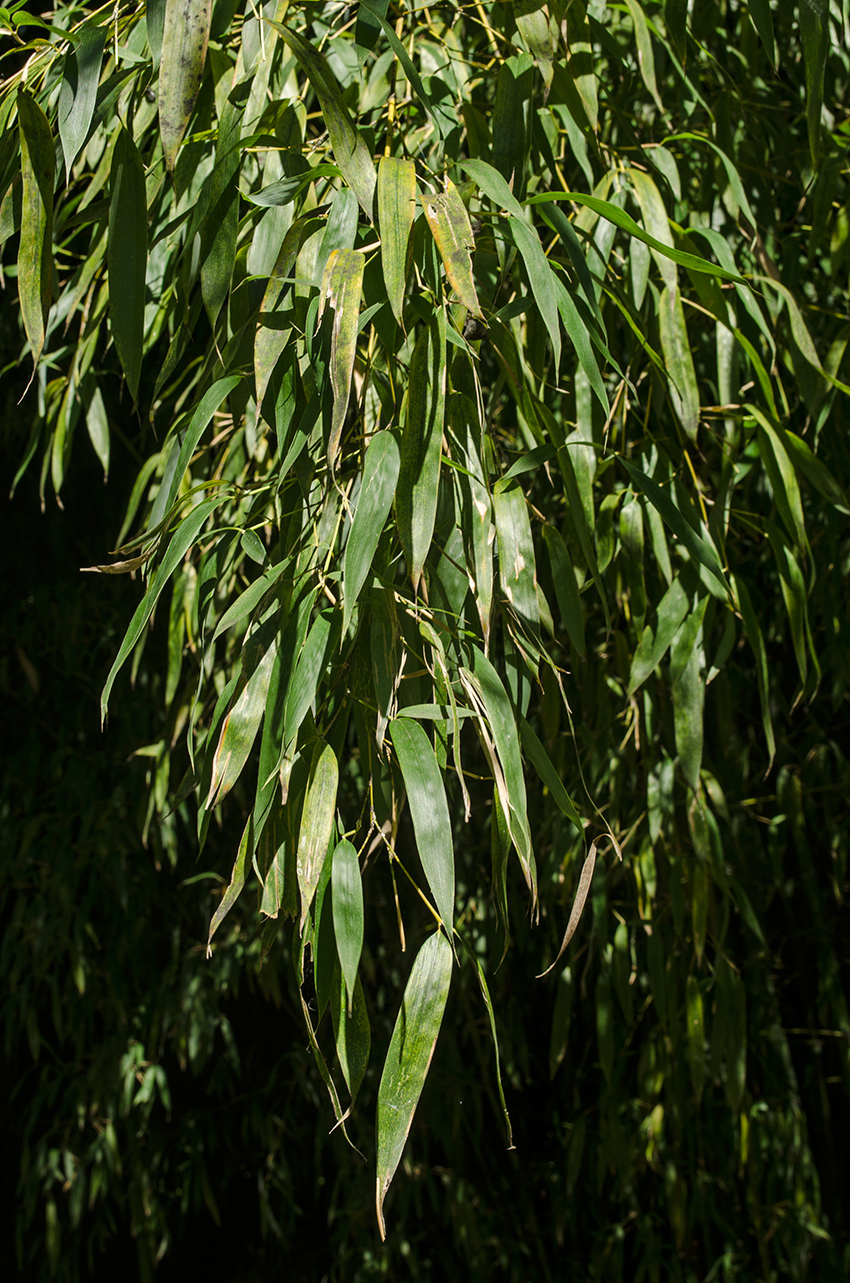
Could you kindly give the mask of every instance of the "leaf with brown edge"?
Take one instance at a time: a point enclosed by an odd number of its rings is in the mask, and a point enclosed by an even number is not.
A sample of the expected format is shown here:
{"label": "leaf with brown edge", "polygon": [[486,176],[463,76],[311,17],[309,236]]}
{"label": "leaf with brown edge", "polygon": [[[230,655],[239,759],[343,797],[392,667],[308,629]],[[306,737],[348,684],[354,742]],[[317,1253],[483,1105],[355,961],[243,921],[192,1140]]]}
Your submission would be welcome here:
{"label": "leaf with brown edge", "polygon": [[436,242],[449,280],[457,296],[471,314],[480,319],[483,317],[476,292],[472,274],[471,254],[474,247],[474,238],[467,210],[454,184],[447,176],[444,193],[433,196],[422,196],[422,202],[427,222]]}
{"label": "leaf with brown edge", "polygon": [[328,446],[328,467],[333,469],[337,456],[349,400],[355,356],[359,313],[365,262],[364,255],[352,249],[336,249],[331,252],[324,273],[318,317],[320,322],[326,306],[330,306],[334,313],[331,343],[330,374],[333,397],[332,421]]}

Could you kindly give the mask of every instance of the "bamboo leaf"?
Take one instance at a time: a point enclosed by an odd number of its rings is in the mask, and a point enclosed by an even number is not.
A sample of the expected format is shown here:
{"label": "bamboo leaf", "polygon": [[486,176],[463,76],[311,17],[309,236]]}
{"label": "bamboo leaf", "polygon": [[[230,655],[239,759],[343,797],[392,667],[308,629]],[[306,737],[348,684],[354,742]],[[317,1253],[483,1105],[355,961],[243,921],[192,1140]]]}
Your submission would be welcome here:
{"label": "bamboo leaf", "polygon": [[438,496],[442,437],[444,428],[446,384],[446,320],[444,310],[440,307],[435,312],[427,328],[422,331],[414,349],[409,373],[407,413],[400,447],[400,468],[396,494],[396,512],[401,540],[413,589],[417,589],[433,535]]}
{"label": "bamboo leaf", "polygon": [[176,529],[167,550],[143,599],[136,610],[114,661],[101,695],[101,720],[105,723],[109,696],[116,677],[142,633],[166,584],[193,544],[206,520],[222,501],[220,497],[205,501],[193,508]]}
{"label": "bamboo leaf", "polygon": [[213,761],[212,777],[205,805],[208,810],[218,806],[235,784],[245,766],[266,708],[270,680],[277,652],[277,643],[275,639],[268,647],[235,704],[225,718]]}
{"label": "bamboo leaf", "polygon": [[94,113],[103,54],[107,33],[107,26],[88,23],[80,30],[78,44],[66,54],[63,80],[58,103],[57,123],[65,162],[66,182],[70,181],[71,169],[87,137]]}
{"label": "bamboo leaf", "polygon": [[673,407],[686,435],[691,442],[696,442],[700,416],[699,394],[693,360],[690,349],[683,307],[678,285],[674,283],[674,289],[665,288],[662,293],[658,315],[662,351],[668,376],[668,388]]}
{"label": "bamboo leaf", "polygon": [[539,615],[536,568],[532,535],[525,493],[516,481],[498,482],[493,493],[493,507],[499,544],[500,575],[504,594],[532,642],[539,637]]}
{"label": "bamboo leaf", "polygon": [[431,197],[423,195],[422,202],[427,221],[438,248],[449,280],[457,296],[472,315],[481,318],[482,314],[478,300],[472,275],[471,253],[474,247],[474,239],[467,211],[453,183],[446,176],[444,193]]}
{"label": "bamboo leaf", "polygon": [[360,867],[356,850],[348,840],[341,840],[333,852],[332,877],[332,901],[333,921],[338,955],[348,1001],[348,1016],[352,1016],[352,1003],[356,988],[357,974],[363,944],[364,924],[363,896]]}
{"label": "bamboo leaf", "polygon": [[543,79],[547,95],[553,80],[553,64],[555,56],[555,45],[550,27],[549,12],[545,0],[513,0],[513,12],[516,25],[537,65]]}
{"label": "bamboo leaf", "polygon": [[757,681],[764,733],[769,755],[769,760],[765,775],[770,772],[775,757],[776,749],[770,705],[769,686],[769,673],[763,635],[746,586],[736,574],[733,578],[735,594],[744,624],[745,635],[755,655]]}
{"label": "bamboo leaf", "polygon": [[454,919],[454,858],[451,825],[443,782],[434,751],[424,730],[413,720],[398,717],[390,723],[390,733],[406,788],[417,847],[424,872],[442,922],[448,932],[452,930]]}
{"label": "bamboo leaf", "polygon": [[[625,0],[633,22],[639,67],[642,79],[660,113],[665,112],[657,90],[653,49],[646,18],[639,0]],[[685,3],[685,15],[688,10]]]}
{"label": "bamboo leaf", "polygon": [[331,839],[336,804],[339,772],[337,757],[331,745],[318,738],[313,751],[301,820],[297,852],[297,877],[301,900],[301,908],[299,930],[303,937],[311,905],[322,873]]}
{"label": "bamboo leaf", "polygon": [[692,974],[687,977],[686,986],[686,1011],[688,1055],[690,1064],[691,1078],[697,1105],[701,1104],[706,1070],[704,1012],[701,988],[697,977]]}
{"label": "bamboo leaf", "polygon": [[452,953],[449,943],[440,931],[427,938],[419,951],[409,978],[386,1058],[378,1092],[376,1145],[377,1153],[376,1212],[382,1240],[387,1237],[383,1209],[386,1194],[400,1161],[420,1095],[428,1072],[443,1018],[451,979]]}
{"label": "bamboo leaf", "polygon": [[726,592],[730,591],[714,547],[705,536],[699,535],[681,513],[665,490],[628,460],[621,456],[620,460],[635,485],[657,509],[665,523],[676,534],[692,556],[714,576]]}
{"label": "bamboo leaf", "polygon": [[658,606],[655,632],[648,625],[644,630],[632,661],[628,684],[628,694],[632,695],[656,669],[665,655],[689,609],[688,598],[678,578],[671,583]]}
{"label": "bamboo leaf", "polygon": [[360,132],[353,123],[338,84],[324,56],[299,34],[284,25],[271,21],[270,25],[282,35],[305,72],[318,99],[336,161],[347,183],[355,193],[360,204],[368,218],[372,219],[372,209],[377,176],[372,158]]}
{"label": "bamboo leaf", "polygon": [[137,403],[144,337],[145,288],[147,264],[147,206],[144,170],[140,154],[127,130],[120,127],[113,155],[109,212],[108,267],[110,320],[113,339],[133,400]]}
{"label": "bamboo leaf", "polygon": [[202,82],[210,31],[212,12],[212,0],[166,0],[158,94],[160,132],[166,169],[173,172],[178,151],[191,118]]}
{"label": "bamboo leaf", "polygon": [[803,50],[806,85],[806,112],[809,142],[813,165],[818,166],[821,153],[821,119],[824,97],[824,76],[829,43],[829,0],[800,0],[799,9],[800,34]]}
{"label": "bamboo leaf", "polygon": [[45,342],[45,327],[52,294],[53,266],[53,201],[55,166],[54,144],[47,119],[34,99],[21,89],[17,96],[22,171],[21,232],[18,253],[18,276],[20,305],[25,331],[32,351],[34,367],[38,364]]}
{"label": "bamboo leaf", "polygon": [[547,523],[542,530],[549,554],[555,591],[562,620],[572,643],[579,654],[583,656],[585,652],[585,636],[584,617],[574,568],[561,535],[554,527]]}
{"label": "bamboo leaf", "polygon": [[583,832],[583,822],[575,806],[543,745],[530,725],[524,717],[520,717],[520,726],[523,749],[560,810],[574,825],[579,832]]}
{"label": "bamboo leaf", "polygon": [[416,191],[415,165],[412,160],[384,156],[378,164],[377,193],[378,216],[381,239],[381,257],[383,277],[392,311],[398,323],[402,324],[403,303],[406,285],[410,235],[414,219]]}
{"label": "bamboo leaf", "polygon": [[[624,211],[611,203],[595,196],[571,192],[538,193],[528,199],[530,205],[551,201],[570,201],[586,207],[646,244],[660,256],[691,271],[707,274],[745,286],[746,282],[738,273],[711,263],[707,260],[693,254],[678,250],[649,234]],[[463,168],[475,177],[471,167],[481,162],[464,162]]]}
{"label": "bamboo leaf", "polygon": [[329,255],[323,278],[318,317],[319,322],[326,306],[330,306],[334,312],[331,342],[330,371],[333,400],[332,418],[328,448],[328,468],[334,469],[349,401],[355,357],[362,286],[365,261],[362,254],[350,249],[333,249]]}
{"label": "bamboo leaf", "polygon": [[361,981],[358,974],[354,985],[353,1000],[346,1001],[346,990],[337,969],[336,978],[337,983],[332,1009],[336,1049],[340,1066],[353,1103],[357,1095],[367,1068],[371,1046],[371,1034],[367,1009]]}
{"label": "bamboo leaf", "polygon": [[498,674],[490,661],[477,647],[472,647],[473,671],[461,670],[461,676],[472,684],[482,703],[492,735],[503,779],[504,790],[502,801],[509,832],[517,851],[526,881],[532,896],[532,912],[536,911],[537,895],[537,876],[527,811],[527,798],[517,725],[506,691]]}
{"label": "bamboo leaf", "polygon": [[380,431],[373,436],[366,451],[361,484],[356,508],[343,559],[343,587],[344,607],[342,629],[343,636],[347,631],[353,610],[371,568],[373,560],[395,493],[400,464],[399,448],[395,437],[388,431]]}
{"label": "bamboo leaf", "polygon": [[773,24],[771,0],[749,0],[748,7],[749,14],[757,31],[771,64],[775,69],[778,65]]}
{"label": "bamboo leaf", "polygon": [[576,931],[589,894],[596,862],[597,849],[595,841],[590,848],[583,864],[571,912],[563,939],[556,958],[544,972],[536,978],[541,978],[550,972],[559,962]]}

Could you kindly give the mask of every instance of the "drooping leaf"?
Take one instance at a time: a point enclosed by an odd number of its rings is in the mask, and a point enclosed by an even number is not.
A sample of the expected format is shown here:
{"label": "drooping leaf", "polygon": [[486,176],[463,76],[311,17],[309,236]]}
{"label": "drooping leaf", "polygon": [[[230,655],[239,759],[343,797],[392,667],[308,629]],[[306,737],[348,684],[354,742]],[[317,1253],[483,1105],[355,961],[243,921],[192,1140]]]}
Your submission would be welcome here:
{"label": "drooping leaf", "polygon": [[415,591],[418,586],[433,535],[438,497],[442,435],[444,427],[446,384],[446,321],[444,309],[438,308],[427,327],[422,330],[415,346],[410,365],[407,413],[402,433],[399,476],[396,494],[396,513],[402,545],[408,565],[408,573]]}
{"label": "drooping leaf", "polygon": [[399,448],[395,437],[388,431],[381,431],[371,438],[364,461],[363,475],[354,516],[343,559],[343,586],[344,608],[342,632],[346,632],[355,605],[371,568],[374,556],[394,497],[400,464]]}
{"label": "drooping leaf", "polygon": [[203,78],[212,16],[212,0],[166,0],[158,92],[159,123],[166,169],[173,172],[178,152],[193,112]]}
{"label": "drooping leaf", "polygon": [[107,35],[107,25],[93,22],[85,24],[79,34],[79,42],[66,54],[64,75],[58,105],[58,127],[65,163],[66,181],[70,181],[72,167],[87,137],[95,109],[103,52]]}
{"label": "drooping leaf", "polygon": [[325,58],[303,36],[286,26],[272,21],[272,25],[286,41],[306,74],[318,99],[336,161],[347,183],[355,193],[367,217],[371,219],[374,195],[377,178],[374,163],[361,134],[354,126],[338,84]]}
{"label": "drooping leaf", "polygon": [[415,214],[416,183],[415,166],[413,160],[384,156],[378,165],[377,186],[378,219],[381,237],[381,264],[389,303],[397,321],[401,324],[408,269],[409,240]]}
{"label": "drooping leaf", "polygon": [[340,764],[330,743],[318,739],[314,747],[301,820],[297,851],[297,877],[301,900],[300,931],[303,936],[309,913],[328,853],[335,813]]}
{"label": "drooping leaf", "polygon": [[52,294],[53,266],[53,197],[55,166],[54,144],[47,119],[35,100],[23,89],[17,95],[22,174],[21,231],[18,254],[18,272],[20,307],[25,330],[32,352],[34,366],[38,364],[45,342],[45,327]]}
{"label": "drooping leaf", "polygon": [[378,1093],[376,1139],[377,1157],[376,1208],[381,1239],[387,1237],[383,1209],[387,1191],[400,1161],[431,1061],[442,1022],[450,985],[452,965],[452,950],[446,937],[439,931],[427,938],[418,953],[407,984],[385,1062]]}
{"label": "drooping leaf", "polygon": [[147,263],[147,228],[145,178],[141,157],[128,131],[122,127],[119,131],[113,155],[109,215],[108,268],[111,331],[133,400],[137,402],[141,369],[144,333],[145,287]]}
{"label": "drooping leaf", "polygon": [[348,1016],[352,1015],[352,1003],[356,987],[357,974],[363,942],[364,924],[363,896],[360,866],[356,850],[350,842],[344,839],[338,843],[333,853],[332,876],[333,893],[332,904],[334,928],[338,955],[348,1001]]}
{"label": "drooping leaf", "polygon": [[390,724],[390,733],[406,788],[420,860],[439,915],[447,931],[451,931],[454,923],[454,856],[451,826],[444,787],[434,751],[424,730],[415,722],[407,718],[396,718]]}
{"label": "drooping leaf", "polygon": [[326,305],[333,310],[333,319],[331,339],[330,373],[333,396],[333,407],[328,450],[328,467],[333,469],[337,459],[340,441],[350,398],[364,267],[364,255],[353,250],[333,249],[329,255],[323,278],[318,318],[320,322]]}
{"label": "drooping leaf", "polygon": [[444,192],[435,196],[422,196],[422,202],[427,221],[435,240],[452,287],[460,300],[472,315],[480,318],[482,314],[472,276],[471,252],[474,247],[474,239],[468,214],[455,185],[446,176]]}

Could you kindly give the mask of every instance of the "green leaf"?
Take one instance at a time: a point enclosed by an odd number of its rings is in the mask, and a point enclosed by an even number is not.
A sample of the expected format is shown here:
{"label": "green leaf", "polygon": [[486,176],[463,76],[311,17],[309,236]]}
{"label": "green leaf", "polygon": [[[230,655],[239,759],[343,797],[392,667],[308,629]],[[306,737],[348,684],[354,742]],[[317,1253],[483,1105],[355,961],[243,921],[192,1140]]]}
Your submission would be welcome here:
{"label": "green leaf", "polygon": [[[664,0],[664,16],[666,29],[671,44],[683,66],[685,65],[687,50],[687,32],[688,0]],[[752,0],[750,5],[752,9]]]}
{"label": "green leaf", "polygon": [[428,1072],[443,1018],[451,979],[452,951],[448,941],[440,931],[426,939],[417,956],[409,978],[386,1058],[378,1093],[376,1135],[377,1162],[376,1211],[382,1240],[387,1238],[383,1207],[387,1191],[400,1161],[420,1095]]}
{"label": "green leaf", "polygon": [[134,402],[138,402],[138,394],[144,337],[145,288],[147,264],[147,208],[144,170],[140,154],[127,130],[120,126],[113,155],[109,212],[108,265],[110,322],[113,340]]}
{"label": "green leaf", "polygon": [[806,114],[810,149],[813,165],[818,167],[821,151],[821,120],[824,98],[824,79],[827,55],[829,47],[829,0],[800,0],[799,11],[800,34],[803,50],[806,85]]}
{"label": "green leaf", "polygon": [[704,1015],[702,993],[698,978],[691,973],[686,980],[686,1010],[688,1054],[694,1094],[698,1107],[702,1099],[706,1067]]}
{"label": "green leaf", "polygon": [[358,974],[354,985],[353,998],[346,1001],[346,990],[337,968],[335,990],[331,1008],[337,1054],[340,1066],[353,1103],[357,1095],[367,1068],[371,1046],[371,1034],[367,1009],[361,981]]}
{"label": "green leaf", "polygon": [[519,722],[524,751],[562,813],[573,823],[579,833],[583,833],[583,822],[563,783],[543,745],[530,725],[524,717],[520,717]]}
{"label": "green leaf", "polygon": [[331,839],[336,806],[339,772],[337,757],[331,745],[319,738],[314,746],[301,820],[297,852],[297,877],[301,900],[300,933],[303,937],[310,909],[322,872]]}
{"label": "green leaf", "polygon": [[203,77],[212,16],[212,0],[166,0],[158,92],[159,123],[166,169],[173,172],[178,151],[193,112]]}
{"label": "green leaf", "polygon": [[96,25],[92,22],[85,25],[80,31],[78,44],[66,54],[62,86],[60,91],[57,116],[58,129],[65,162],[66,181],[70,182],[71,169],[87,137],[95,109],[103,52],[107,35],[107,25]]}
{"label": "green leaf", "polygon": [[644,630],[632,661],[628,684],[628,695],[633,695],[658,666],[677,633],[689,609],[688,598],[677,577],[671,584],[658,606],[655,632],[648,625]]}
{"label": "green leaf", "polygon": [[556,50],[550,26],[549,12],[545,0],[513,0],[513,10],[515,23],[538,67],[548,94],[553,78],[553,66]]}
{"label": "green leaf", "polygon": [[510,836],[516,849],[527,885],[532,896],[532,913],[537,909],[537,876],[527,811],[527,797],[518,730],[512,707],[500,677],[490,661],[477,647],[472,647],[473,671],[461,670],[461,678],[472,687],[482,706],[492,735],[496,759],[490,758]]}
{"label": "green leaf", "polygon": [[101,720],[105,723],[109,696],[116,677],[142,633],[166,584],[195,541],[206,520],[222,501],[221,496],[201,503],[190,511],[177,528],[153,579],[133,617],[114,661],[101,695]]}
{"label": "green leaf", "polygon": [[675,741],[680,767],[691,789],[698,791],[703,752],[704,728],[704,680],[701,673],[700,653],[696,638],[702,625],[707,598],[703,598],[683,627],[671,650],[671,678]]}
{"label": "green leaf", "polygon": [[413,589],[417,589],[432,540],[438,500],[442,435],[444,430],[446,383],[446,317],[442,307],[437,307],[429,324],[421,333],[414,349],[409,372],[407,412],[401,440],[399,477],[396,492],[396,513],[401,540]]}
{"label": "green leaf", "polygon": [[231,375],[217,381],[203,396],[185,429],[176,433],[171,449],[175,462],[172,468],[169,460],[157,498],[152,508],[147,532],[153,531],[171,510],[187,468],[197,449],[201,437],[222,403],[235,389],[241,381],[240,375]]}
{"label": "green leaf", "polygon": [[699,535],[678,509],[666,491],[628,460],[620,455],[620,460],[637,488],[657,509],[665,523],[679,538],[690,554],[708,570],[728,594],[730,589],[721,567],[715,548],[706,536]]}
{"label": "green leaf", "polygon": [[242,834],[231,876],[231,880],[214,912],[210,923],[207,946],[207,958],[211,953],[211,942],[214,934],[235,903],[244,887],[247,878],[253,846],[253,826],[252,817],[249,817]]}
{"label": "green leaf", "polygon": [[332,875],[332,907],[335,936],[342,975],[348,997],[348,1015],[352,1016],[352,1005],[363,942],[364,926],[363,896],[360,866],[356,850],[348,840],[344,839],[337,844],[333,854]]}
{"label": "green leaf", "polygon": [[236,783],[246,764],[266,707],[270,681],[277,653],[277,642],[275,638],[268,646],[260,662],[250,677],[235,704],[225,718],[214,757],[210,789],[204,804],[208,810],[220,804]]}
{"label": "green leaf", "polygon": [[[745,279],[735,272],[713,264],[702,258],[667,245],[647,233],[624,211],[615,205],[594,196],[570,192],[538,193],[528,199],[530,205],[551,201],[571,201],[586,207],[646,244],[661,256],[692,271],[716,276],[720,279],[732,281],[738,284],[746,285]],[[464,162],[463,168],[472,173],[470,166],[481,162]]]}
{"label": "green leaf", "polygon": [[[658,110],[663,115],[664,109],[657,90],[653,49],[646,17],[638,0],[625,0],[633,22],[639,67],[642,79]],[[687,0],[684,0],[684,12],[687,13]],[[668,4],[665,8],[665,17],[669,8]]]}
{"label": "green leaf", "polygon": [[584,617],[574,568],[561,535],[554,527],[547,523],[542,530],[549,554],[555,591],[562,620],[572,643],[580,655],[585,655],[585,632]]}
{"label": "green leaf", "polygon": [[32,351],[34,367],[38,364],[45,342],[45,327],[52,294],[53,268],[53,203],[55,164],[55,150],[47,119],[33,98],[21,89],[17,96],[22,175],[21,232],[18,253],[18,275],[20,307],[25,330]]}
{"label": "green leaf", "polygon": [[539,637],[539,614],[535,557],[528,507],[524,491],[515,480],[497,483],[493,493],[493,507],[499,546],[499,565],[503,592],[533,645]]}
{"label": "green leaf", "polygon": [[363,254],[350,249],[333,249],[329,255],[323,277],[318,317],[320,322],[326,305],[333,309],[330,364],[331,385],[333,393],[333,405],[330,435],[328,446],[328,467],[332,470],[336,463],[341,436],[348,408],[355,357],[362,286],[365,262]]}
{"label": "green leaf", "polygon": [[775,43],[771,0],[748,0],[748,11],[770,61],[771,65],[776,68],[778,64]]}
{"label": "green leaf", "polygon": [[668,388],[675,413],[687,437],[692,443],[696,442],[700,416],[699,394],[694,366],[689,344],[684,311],[677,283],[672,290],[668,287],[662,291],[658,315],[662,351],[668,376]]}
{"label": "green leaf", "polygon": [[282,35],[305,72],[316,95],[328,132],[335,159],[346,181],[354,192],[367,217],[371,219],[377,176],[372,158],[360,132],[353,123],[338,84],[324,56],[299,34],[284,25],[270,20],[270,25]]}
{"label": "green leaf", "polygon": [[378,216],[381,239],[381,258],[383,277],[392,311],[398,323],[402,323],[403,304],[407,277],[410,234],[414,219],[416,192],[415,164],[412,160],[392,157],[383,157],[379,163],[377,181],[377,196]]}
{"label": "green leaf", "polygon": [[737,602],[744,624],[745,634],[756,658],[756,672],[764,733],[769,755],[769,764],[764,774],[767,775],[772,767],[776,749],[770,705],[768,662],[762,632],[746,586],[738,576],[734,574],[733,583]]}
{"label": "green leaf", "polygon": [[394,497],[400,464],[399,443],[390,431],[380,431],[371,438],[366,453],[357,504],[343,559],[343,589],[344,605],[342,633],[346,634],[354,607],[372,566],[373,559]]}
{"label": "green leaf", "polygon": [[447,931],[452,931],[454,919],[454,857],[451,825],[443,782],[434,751],[424,730],[414,720],[398,718],[390,722],[390,733],[406,788],[420,860],[440,918]]}

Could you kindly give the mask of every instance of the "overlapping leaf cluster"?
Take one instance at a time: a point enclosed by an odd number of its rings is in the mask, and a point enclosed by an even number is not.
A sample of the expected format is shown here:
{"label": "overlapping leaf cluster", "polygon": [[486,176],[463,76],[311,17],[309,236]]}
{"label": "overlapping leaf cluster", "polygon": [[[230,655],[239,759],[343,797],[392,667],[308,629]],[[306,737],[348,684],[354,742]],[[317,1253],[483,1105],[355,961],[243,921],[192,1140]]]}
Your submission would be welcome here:
{"label": "overlapping leaf cluster", "polygon": [[[593,906],[587,946],[604,1094],[598,1171],[620,1170],[630,1199],[640,1163],[663,1175],[665,1213],[681,1253],[706,1205],[681,1174],[681,1099],[713,1093],[763,1201],[774,1151],[752,1158],[744,962],[765,934],[730,844],[735,812],[781,756],[785,791],[799,787],[778,727],[814,700],[823,682],[824,624],[848,501],[830,440],[845,393],[847,219],[846,130],[823,86],[846,81],[846,13],[806,2],[775,20],[768,5],[705,5],[686,27],[686,6],[513,3],[432,6],[267,4],[263,10],[171,0],[131,10],[53,16],[67,34],[32,43],[3,96],[2,238],[11,245],[39,403],[28,450],[59,497],[82,424],[107,471],[111,431],[131,436],[143,458],[110,571],[140,571],[144,590],[102,693],[104,719],[124,665],[138,666],[154,612],[168,610],[167,728],[158,746],[153,811],[195,804],[200,845],[220,808],[239,812],[242,836],[209,939],[251,884],[269,949],[287,920],[309,1044],[344,1129],[370,1060],[369,1000],[359,975],[364,954],[409,935],[419,945],[377,1090],[378,1221],[429,1067],[457,961],[475,970],[492,1024],[486,970],[508,949],[511,919],[543,912],[539,970],[554,959],[574,891]],[[803,1172],[807,1144],[792,1109],[781,1148],[799,1150],[799,1199],[786,1238],[796,1243],[819,1197]],[[575,957],[559,981],[552,1044],[553,1073],[563,1058],[578,979]],[[750,120],[786,60],[800,62],[787,97],[753,146]],[[768,647],[779,630],[793,651],[795,690],[777,690]],[[637,1066],[621,1067],[617,1047],[634,1035],[637,1002],[653,1023]],[[646,1141],[641,1163],[621,1146],[623,1110],[637,1111]],[[570,1126],[570,1182],[579,1179],[585,1111]],[[754,691],[761,734],[735,722],[732,698],[749,714]],[[108,413],[105,388],[118,363],[125,389]],[[821,1018],[848,1032],[841,1002]],[[654,1229],[640,1220],[642,1250],[651,1260]],[[513,853],[529,899],[517,905]],[[771,1011],[769,967],[757,1000]]]}

